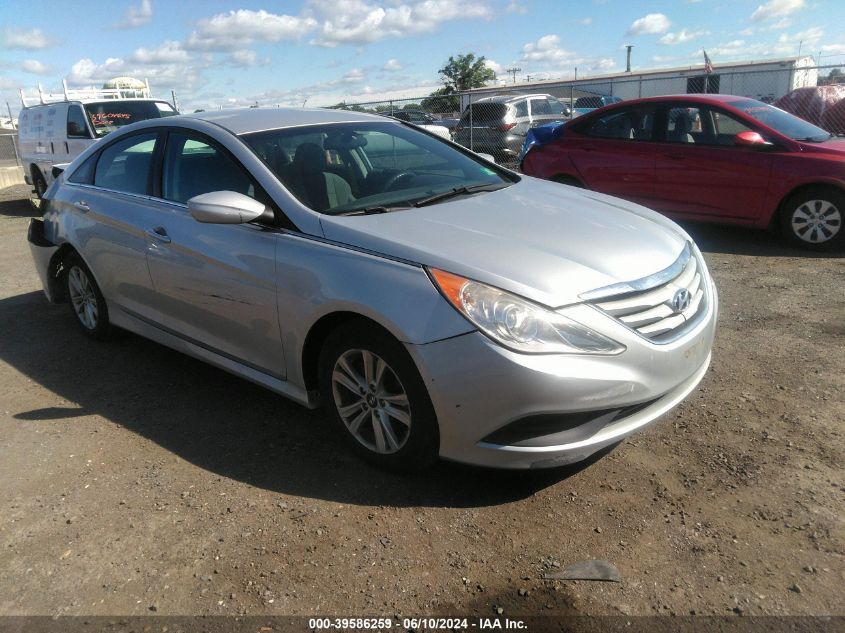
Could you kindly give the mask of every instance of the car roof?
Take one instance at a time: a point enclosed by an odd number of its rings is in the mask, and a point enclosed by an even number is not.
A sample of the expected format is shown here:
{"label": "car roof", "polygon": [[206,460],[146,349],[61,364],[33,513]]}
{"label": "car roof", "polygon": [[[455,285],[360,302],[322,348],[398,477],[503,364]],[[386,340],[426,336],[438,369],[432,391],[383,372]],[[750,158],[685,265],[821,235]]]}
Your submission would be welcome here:
{"label": "car roof", "polygon": [[735,95],[717,94],[691,93],[693,94],[684,94],[666,95],[628,100],[612,104],[613,108],[623,104],[626,106],[642,103],[648,103],[672,101],[682,101],[698,103],[726,103],[753,98]]}
{"label": "car roof", "polygon": [[237,135],[273,129],[311,125],[351,122],[385,122],[385,117],[347,110],[310,108],[243,108],[225,110],[209,111],[166,118],[168,124],[176,122],[181,118],[200,119],[214,123]]}
{"label": "car roof", "polygon": [[527,98],[540,98],[551,97],[551,95],[544,93],[532,93],[530,94],[506,95],[496,95],[488,97],[484,97],[473,102],[473,103],[490,102],[496,102],[505,103]]}

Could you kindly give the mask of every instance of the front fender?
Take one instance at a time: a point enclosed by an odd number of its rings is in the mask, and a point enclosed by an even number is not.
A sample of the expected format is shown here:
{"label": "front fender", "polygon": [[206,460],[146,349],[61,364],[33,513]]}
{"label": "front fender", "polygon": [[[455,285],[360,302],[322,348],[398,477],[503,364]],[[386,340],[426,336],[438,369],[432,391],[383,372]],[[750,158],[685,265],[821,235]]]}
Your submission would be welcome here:
{"label": "front fender", "polygon": [[301,383],[303,372],[300,361],[307,335],[315,323],[328,314],[342,311],[359,314],[378,323],[403,343],[421,345],[473,331],[474,327],[443,298],[421,266],[384,257],[298,233],[281,234],[277,247],[276,266],[279,316],[289,380]]}

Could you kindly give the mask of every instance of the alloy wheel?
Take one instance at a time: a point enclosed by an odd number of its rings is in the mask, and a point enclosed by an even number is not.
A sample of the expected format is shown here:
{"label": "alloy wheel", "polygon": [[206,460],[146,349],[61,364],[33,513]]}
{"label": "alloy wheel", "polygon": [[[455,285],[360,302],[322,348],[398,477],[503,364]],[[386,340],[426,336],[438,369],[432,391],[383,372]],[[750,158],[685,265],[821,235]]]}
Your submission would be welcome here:
{"label": "alloy wheel", "polygon": [[68,272],[68,288],[69,296],[75,312],[82,325],[89,330],[96,329],[99,317],[98,302],[93,286],[86,272],[78,266],[72,266]]}
{"label": "alloy wheel", "polygon": [[396,373],[382,358],[370,351],[362,349],[350,349],[337,358],[331,376],[332,389],[335,407],[347,429],[358,442],[373,452],[380,454],[396,454],[406,443],[410,435],[412,421],[408,395]]}

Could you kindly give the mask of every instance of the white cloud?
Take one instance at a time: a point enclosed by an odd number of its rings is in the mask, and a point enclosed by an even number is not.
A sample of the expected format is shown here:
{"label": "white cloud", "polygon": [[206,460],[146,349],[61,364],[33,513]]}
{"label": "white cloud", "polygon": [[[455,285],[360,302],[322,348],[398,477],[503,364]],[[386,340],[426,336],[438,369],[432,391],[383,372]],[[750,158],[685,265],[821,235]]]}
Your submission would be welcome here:
{"label": "white cloud", "polygon": [[386,71],[397,71],[402,70],[402,66],[400,62],[394,58],[390,58],[384,65],[382,69]]}
{"label": "white cloud", "polygon": [[515,0],[511,0],[506,8],[506,13],[526,14],[528,11],[527,7],[526,7]]}
{"label": "white cloud", "polygon": [[685,28],[680,31],[672,33],[667,33],[658,40],[658,44],[665,45],[675,45],[685,43],[706,35],[709,35],[709,31],[704,30],[688,31]]}
{"label": "white cloud", "polygon": [[140,27],[150,22],[153,16],[152,4],[150,0],[141,0],[140,6],[129,6],[123,21],[114,26],[119,29],[128,29]]}
{"label": "white cloud", "polygon": [[275,42],[298,39],[305,33],[316,27],[317,23],[313,18],[274,14],[263,10],[256,11],[243,9],[220,14],[200,20],[195,31],[190,34],[186,44],[187,48],[221,51],[242,49],[255,41]]}
{"label": "white cloud", "polygon": [[46,35],[40,28],[26,29],[11,27],[4,28],[4,46],[9,49],[38,50],[45,49],[55,45],[56,42]]}
{"label": "white cloud", "polygon": [[824,31],[818,27],[812,27],[803,31],[792,34],[788,34],[784,33],[779,36],[778,41],[780,43],[797,42],[812,43],[817,41],[823,37]]}
{"label": "white cloud", "polygon": [[498,76],[504,73],[504,68],[502,65],[491,59],[486,59],[485,57],[484,66],[490,69]]}
{"label": "white cloud", "polygon": [[391,3],[386,7],[371,3],[367,0],[309,0],[305,9],[321,18],[320,35],[311,43],[327,47],[333,47],[344,44],[361,45],[379,41],[389,37],[400,37],[432,32],[443,22],[459,19],[489,18],[491,13],[486,4],[476,0],[413,0],[402,3]]}
{"label": "white cloud", "polygon": [[616,67],[616,61],[612,58],[602,58],[588,57],[560,47],[560,36],[551,34],[543,36],[534,42],[527,43],[523,47],[520,62],[532,65],[532,75],[535,69],[546,67],[569,70],[577,66],[580,71],[606,71]]}
{"label": "white cloud", "polygon": [[142,79],[149,79],[155,96],[164,96],[172,89],[178,91],[191,91],[201,84],[201,72],[205,66],[193,61],[167,63],[154,59],[146,63],[131,59],[131,55],[126,58],[115,57],[107,58],[103,63],[98,63],[89,58],[83,58],[74,63],[66,78],[69,85],[78,87],[83,86],[100,86],[106,81],[117,76],[130,76]]}
{"label": "white cloud", "polygon": [[626,35],[634,35],[655,34],[664,33],[671,27],[671,23],[667,16],[661,13],[653,13],[645,16],[634,21],[627,30]]}
{"label": "white cloud", "polygon": [[167,41],[155,49],[138,48],[126,58],[131,62],[141,64],[159,65],[161,64],[184,63],[190,60],[189,53],[182,47],[181,43],[174,41]]}
{"label": "white cloud", "polygon": [[792,21],[789,17],[784,17],[777,21],[772,23],[765,27],[765,30],[769,31],[786,29],[792,25]]}
{"label": "white cloud", "polygon": [[257,55],[256,51],[247,49],[233,51],[229,56],[229,60],[233,66],[243,68],[252,67],[257,64]]}
{"label": "white cloud", "polygon": [[50,74],[51,70],[50,67],[37,60],[31,59],[27,59],[22,62],[21,66],[21,70],[28,73],[42,75]]}
{"label": "white cloud", "polygon": [[750,18],[754,21],[760,21],[778,17],[783,17],[796,12],[806,7],[806,0],[771,0],[759,6],[752,14]]}
{"label": "white cloud", "polygon": [[754,31],[753,29],[749,27],[742,30],[737,33],[740,35],[745,36],[749,36],[753,35]]}
{"label": "white cloud", "polygon": [[578,21],[578,23],[587,26],[591,25],[593,21],[593,17],[588,17]]}

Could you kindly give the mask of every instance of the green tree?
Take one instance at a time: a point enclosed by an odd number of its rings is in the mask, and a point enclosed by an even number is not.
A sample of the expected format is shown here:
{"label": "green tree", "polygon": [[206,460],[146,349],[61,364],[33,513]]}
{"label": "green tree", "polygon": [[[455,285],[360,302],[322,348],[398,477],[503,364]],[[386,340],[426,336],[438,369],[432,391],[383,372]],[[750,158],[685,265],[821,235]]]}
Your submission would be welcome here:
{"label": "green tree", "polygon": [[477,58],[472,52],[467,54],[460,54],[456,57],[450,56],[446,64],[439,71],[444,87],[448,92],[444,94],[450,94],[484,86],[487,82],[495,80],[496,76],[495,72],[485,65],[486,58],[482,56]]}
{"label": "green tree", "polygon": [[445,113],[456,112],[460,110],[460,100],[459,96],[448,91],[449,89],[444,87],[431,93],[431,95],[422,100],[420,105],[423,110],[434,113]]}

